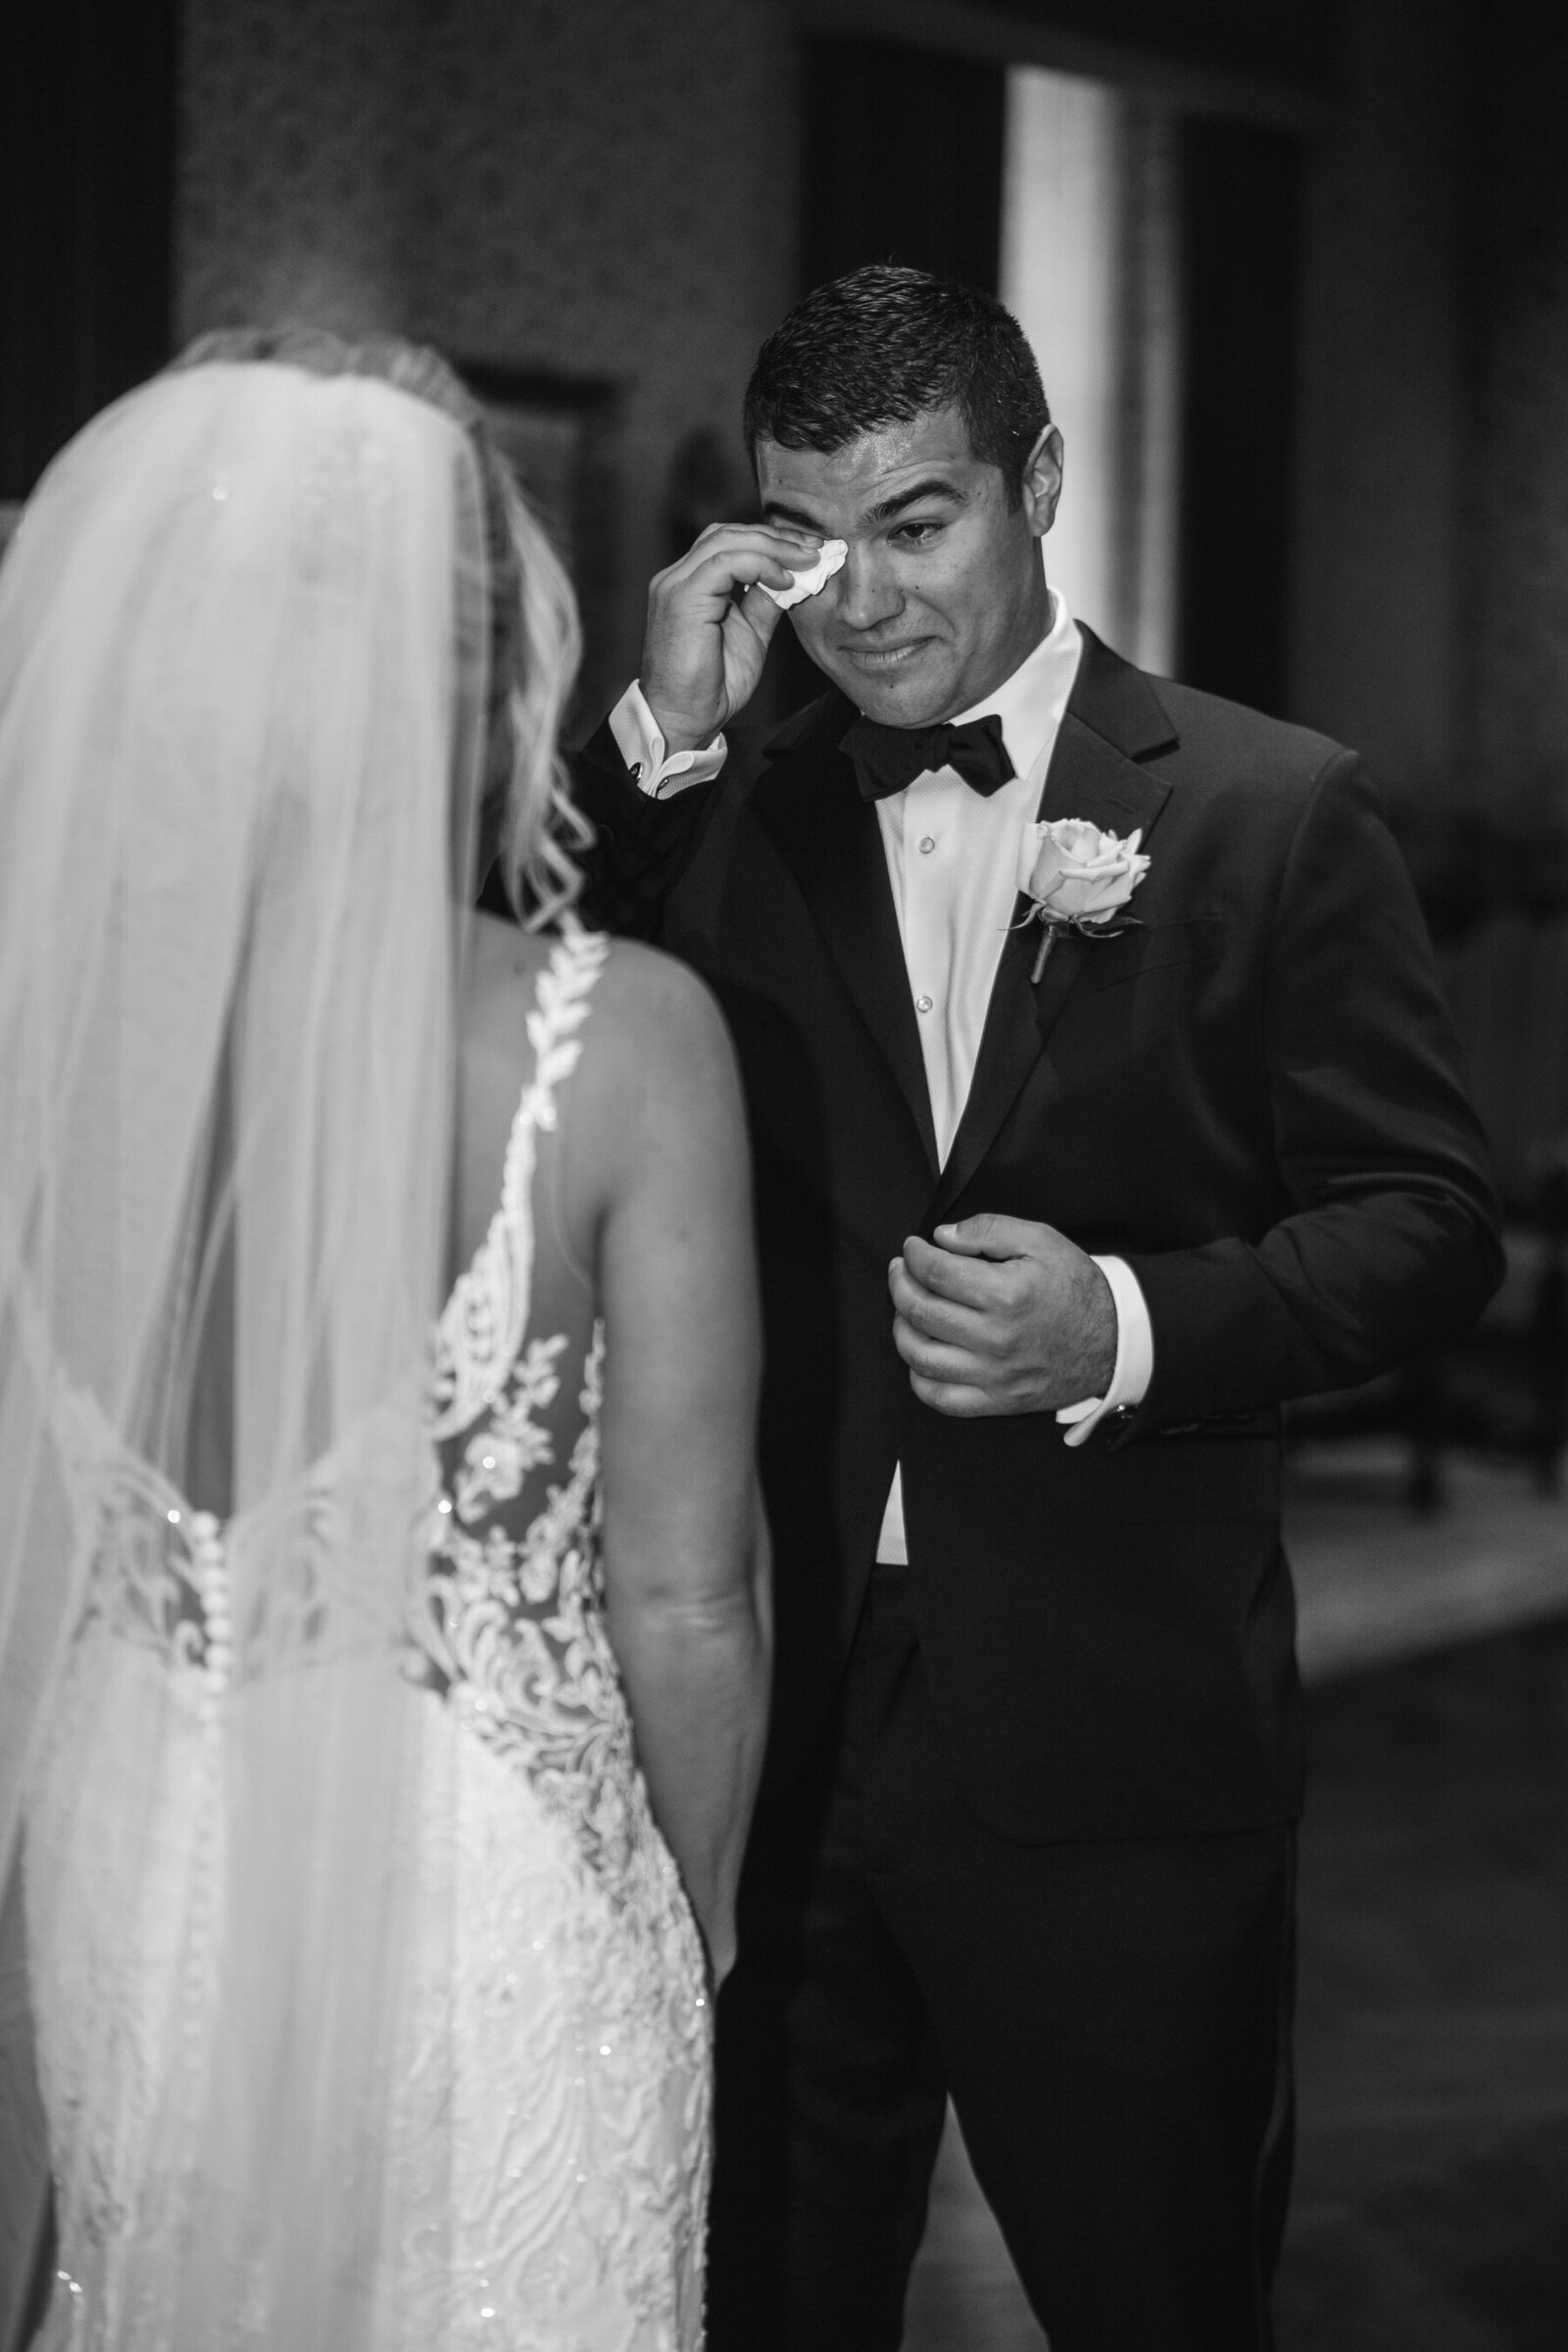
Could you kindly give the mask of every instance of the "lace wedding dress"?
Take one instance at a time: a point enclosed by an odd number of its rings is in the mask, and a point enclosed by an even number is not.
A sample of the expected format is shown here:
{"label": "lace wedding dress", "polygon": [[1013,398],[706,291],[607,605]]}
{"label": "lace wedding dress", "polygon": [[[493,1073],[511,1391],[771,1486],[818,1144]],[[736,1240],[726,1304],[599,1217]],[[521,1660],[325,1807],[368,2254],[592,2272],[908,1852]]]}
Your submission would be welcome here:
{"label": "lace wedding dress", "polygon": [[[604,1616],[597,1499],[602,1327],[585,1344],[532,1328],[535,1170],[608,946],[571,926],[552,953],[528,1026],[536,1066],[512,1123],[500,1207],[440,1318],[430,1429],[439,1462],[427,1592],[398,1663],[422,1775],[412,2002],[392,2098],[388,2168],[397,2251],[378,2255],[376,2341],[415,2352],[690,2352],[701,2343],[701,2257],[709,2160],[710,2014],[701,1943],[672,1861],[653,1820]],[[45,2345],[155,2352],[139,2284],[150,2262],[179,2261],[167,2242],[180,2146],[145,2120],[179,2061],[179,2037],[215,1998],[201,1924],[220,1899],[231,1833],[220,1788],[226,1718],[257,1699],[228,1605],[227,1578],[247,1532],[196,1512],[140,1458],[102,1449],[93,1467],[100,1520],[89,1604],[28,1813],[28,1850],[45,1851],[70,1821],[79,1867],[28,1933],[40,2071],[57,2163],[59,2258]],[[153,1708],[168,1720],[155,1788],[125,1787],[112,1724]],[[238,2285],[221,2341],[287,2352],[247,2311]],[[81,1785],[81,1709],[92,1709],[97,1785]],[[75,1398],[77,1459],[92,1461],[92,1408]]]}

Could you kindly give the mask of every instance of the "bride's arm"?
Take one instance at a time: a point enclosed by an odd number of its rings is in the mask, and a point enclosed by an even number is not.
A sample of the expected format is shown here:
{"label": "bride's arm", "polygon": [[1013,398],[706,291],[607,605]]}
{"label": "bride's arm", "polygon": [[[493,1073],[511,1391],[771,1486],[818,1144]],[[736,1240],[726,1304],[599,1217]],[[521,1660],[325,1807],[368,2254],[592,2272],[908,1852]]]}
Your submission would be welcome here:
{"label": "bride's arm", "polygon": [[602,1433],[608,1622],[624,1679],[654,1810],[679,1867],[719,1980],[734,1960],[734,1899],[764,1740],[770,1643],[767,1542],[756,1482],[754,1450],[760,1349],[748,1153],[739,1087],[727,1035],[709,994],[685,968],[647,951],[620,946],[605,977],[592,1114],[607,1181],[597,1262],[608,1342]]}
{"label": "bride's arm", "polygon": [[22,2326],[27,2306],[41,2300],[41,2264],[50,2194],[48,2132],[37,2080],[20,1849],[0,1900],[0,2347],[24,2341]]}

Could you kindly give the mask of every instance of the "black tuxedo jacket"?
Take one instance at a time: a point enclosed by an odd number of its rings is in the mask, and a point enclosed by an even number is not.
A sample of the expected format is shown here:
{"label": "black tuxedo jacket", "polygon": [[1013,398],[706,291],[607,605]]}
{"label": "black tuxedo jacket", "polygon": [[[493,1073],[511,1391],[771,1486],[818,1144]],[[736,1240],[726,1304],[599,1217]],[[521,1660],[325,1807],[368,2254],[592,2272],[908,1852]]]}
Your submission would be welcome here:
{"label": "black tuxedo jacket", "polygon": [[[1058,942],[1034,987],[1038,930],[1015,930],[1004,949],[969,1100],[946,1168],[938,1168],[920,1047],[877,821],[837,743],[855,712],[835,692],[787,724],[754,766],[661,803],[637,791],[606,727],[577,759],[577,794],[597,829],[588,912],[662,944],[705,975],[725,1008],[742,1067],[753,1130],[766,1353],[760,1454],[776,1553],[778,1642],[772,1771],[786,1774],[824,1721],[853,1630],[896,1459],[903,1462],[911,1593],[933,1706],[970,1802],[1003,1835],[1054,1838],[1236,1829],[1288,1818],[1298,1802],[1300,1748],[1292,1594],[1280,1536],[1280,1400],[1358,1382],[1474,1318],[1501,1274],[1485,1145],[1458,1076],[1454,1042],[1413,893],[1354,757],[1324,739],[1136,671],[1085,633],[1084,658],[1044,788],[1040,814],[1142,834],[1152,862],[1121,937]],[[984,1209],[1051,1223],[1091,1251],[1122,1253],[1141,1280],[1153,1324],[1153,1381],[1133,1417],[1069,1449],[1052,1414],[951,1420],[916,1401],[892,1343],[888,1265],[907,1235]]]}

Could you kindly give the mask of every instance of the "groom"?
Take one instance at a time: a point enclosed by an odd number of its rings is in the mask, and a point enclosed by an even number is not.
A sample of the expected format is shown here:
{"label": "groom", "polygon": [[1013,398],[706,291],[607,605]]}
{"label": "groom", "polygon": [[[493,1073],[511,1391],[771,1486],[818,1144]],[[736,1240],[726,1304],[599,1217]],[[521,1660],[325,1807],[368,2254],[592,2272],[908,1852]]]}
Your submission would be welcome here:
{"label": "groom", "polygon": [[[1500,1271],[1485,1156],[1411,890],[1353,755],[1321,738],[1136,671],[1075,621],[1042,568],[1062,461],[1029,347],[1000,304],[918,271],[874,267],[813,292],[762,347],[745,405],[764,521],[712,527],[652,586],[643,674],[577,763],[602,905],[704,972],[726,1009],[750,1099],[768,1357],[760,1446],[776,1554],[778,1667],[770,1772],[742,1888],[741,1960],[721,1998],[710,2320],[714,2352],[877,2352],[896,2345],[947,2096],[1054,2352],[1251,2352],[1262,2346],[1289,2177],[1293,1861],[1302,1757],[1291,1586],[1280,1543],[1281,1401],[1360,1381],[1472,1319]],[[745,767],[721,734],[754,690],[783,590],[827,575],[790,616],[829,689]],[[1102,876],[1063,888],[1062,846]]]}

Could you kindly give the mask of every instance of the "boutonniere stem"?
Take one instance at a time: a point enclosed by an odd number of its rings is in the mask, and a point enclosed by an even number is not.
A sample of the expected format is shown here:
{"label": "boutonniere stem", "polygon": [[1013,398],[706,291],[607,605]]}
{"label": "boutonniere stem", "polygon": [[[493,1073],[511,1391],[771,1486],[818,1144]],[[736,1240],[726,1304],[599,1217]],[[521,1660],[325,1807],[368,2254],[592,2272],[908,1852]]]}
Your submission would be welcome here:
{"label": "boutonniere stem", "polygon": [[1038,986],[1042,978],[1046,964],[1065,925],[1043,921],[1041,941],[1031,973],[1031,985]]}
{"label": "boutonniere stem", "polygon": [[[1040,915],[1043,935],[1031,972],[1031,985],[1038,986],[1049,958],[1058,939],[1072,933],[1091,940],[1119,937],[1128,928],[1142,927],[1135,917],[1115,925],[1082,918],[1050,917],[1042,908]],[[1035,919],[1032,913],[1026,920]]]}

